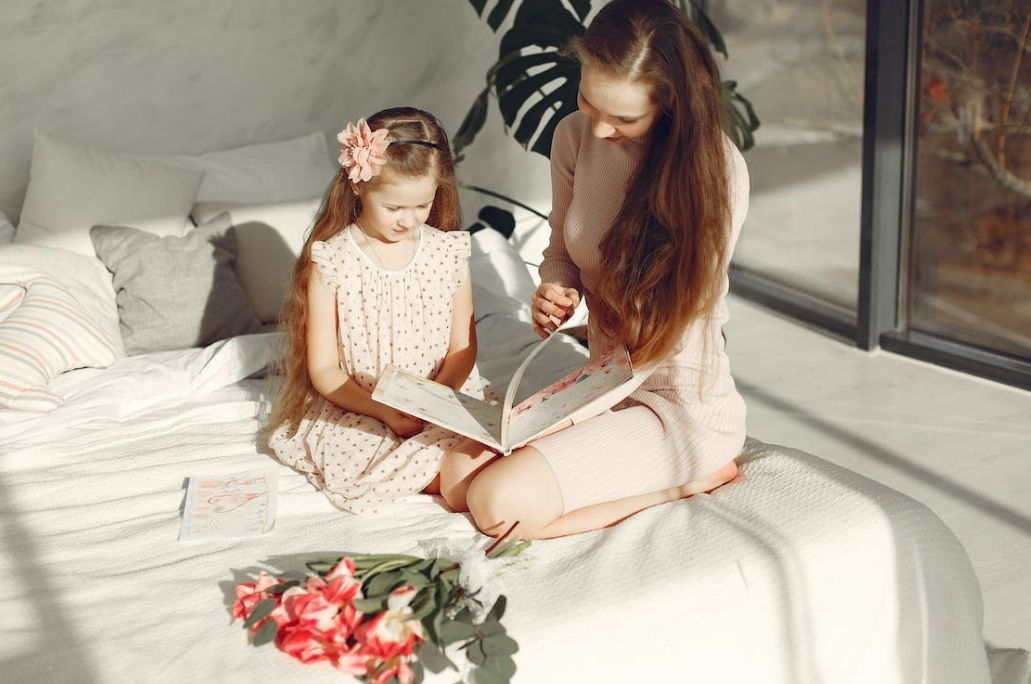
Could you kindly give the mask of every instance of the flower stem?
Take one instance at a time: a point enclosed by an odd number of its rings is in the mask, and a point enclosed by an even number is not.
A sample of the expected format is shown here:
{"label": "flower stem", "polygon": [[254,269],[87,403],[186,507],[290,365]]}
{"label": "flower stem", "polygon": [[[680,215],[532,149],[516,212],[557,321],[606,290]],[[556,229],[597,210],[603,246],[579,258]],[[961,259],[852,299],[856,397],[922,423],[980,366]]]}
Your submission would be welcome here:
{"label": "flower stem", "polygon": [[548,216],[530,206],[519,201],[491,190],[459,181],[457,184],[460,187],[493,197],[505,201],[522,208],[534,214],[543,219],[547,220]]}
{"label": "flower stem", "polygon": [[517,521],[512,524],[504,534],[497,538],[495,542],[485,551],[485,554],[488,558],[492,552],[512,533],[520,521]]}

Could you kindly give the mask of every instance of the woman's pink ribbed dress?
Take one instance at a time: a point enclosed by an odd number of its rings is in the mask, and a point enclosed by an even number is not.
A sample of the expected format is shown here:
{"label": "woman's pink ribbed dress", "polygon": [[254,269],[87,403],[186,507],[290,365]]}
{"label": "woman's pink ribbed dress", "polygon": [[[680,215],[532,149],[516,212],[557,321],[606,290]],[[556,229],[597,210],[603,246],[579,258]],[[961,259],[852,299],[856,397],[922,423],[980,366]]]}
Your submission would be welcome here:
{"label": "woman's pink ribbed dress", "polygon": [[[738,455],[745,439],[745,405],[733,382],[721,330],[729,315],[725,299],[730,283],[725,279],[716,309],[708,321],[696,321],[686,331],[677,354],[640,374],[627,388],[629,394],[608,410],[591,417],[578,417],[573,426],[532,443],[549,462],[562,491],[565,512],[594,504],[681,485],[717,471]],[[590,119],[577,111],[560,122],[553,137],[552,162],[553,203],[550,218],[552,237],[539,270],[543,281],[578,288],[590,308],[592,293],[601,278],[599,244],[621,208],[628,183],[644,152],[644,142],[634,140],[612,143],[593,137]],[[726,146],[731,177],[732,234],[730,248],[735,244],[747,211],[749,182],[744,160],[729,139]],[[614,341],[588,322],[588,336],[592,356],[603,353]]]}

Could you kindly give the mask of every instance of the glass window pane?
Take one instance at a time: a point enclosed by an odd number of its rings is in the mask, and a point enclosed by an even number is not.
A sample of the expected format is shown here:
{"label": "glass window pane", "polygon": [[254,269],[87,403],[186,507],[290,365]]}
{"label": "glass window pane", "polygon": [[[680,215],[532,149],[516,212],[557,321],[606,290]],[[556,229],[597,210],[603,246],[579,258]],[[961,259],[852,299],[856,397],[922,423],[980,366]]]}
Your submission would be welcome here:
{"label": "glass window pane", "polygon": [[919,104],[914,141],[914,196],[909,251],[907,317],[909,328],[1001,352],[1031,358],[1031,58],[1028,32],[1031,10],[1027,0],[925,0],[919,61]]}
{"label": "glass window pane", "polygon": [[754,148],[746,153],[752,184],[750,212],[735,253],[734,263],[854,311],[857,300],[861,203],[863,102],[866,0],[715,0],[703,4],[726,39],[729,57],[724,66],[724,77],[738,82],[738,91],[751,100],[761,121]]}

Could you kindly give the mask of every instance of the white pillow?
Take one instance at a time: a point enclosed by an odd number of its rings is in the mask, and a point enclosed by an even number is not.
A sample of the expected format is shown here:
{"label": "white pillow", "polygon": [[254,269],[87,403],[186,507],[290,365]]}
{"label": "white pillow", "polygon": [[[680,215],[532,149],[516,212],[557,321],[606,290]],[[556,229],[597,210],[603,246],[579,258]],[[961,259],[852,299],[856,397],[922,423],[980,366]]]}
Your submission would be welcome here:
{"label": "white pillow", "polygon": [[99,259],[94,256],[87,257],[62,249],[15,244],[0,246],[0,266],[18,266],[27,271],[35,271],[52,276],[70,291],[90,320],[103,330],[105,335],[116,341],[116,348],[119,356],[125,354],[122,345],[115,291],[113,287],[111,274]]}
{"label": "white pillow", "polygon": [[250,298],[260,321],[264,323],[276,321],[289,285],[293,267],[321,203],[320,197],[301,201],[258,205],[240,205],[212,202],[197,203],[190,214],[198,225],[223,212],[229,212],[231,223],[235,228],[237,248],[236,272],[241,284]]}
{"label": "white pillow", "polygon": [[94,255],[88,229],[97,224],[114,224],[132,226],[160,236],[181,236],[204,171],[171,166],[139,157],[100,151],[80,144],[53,138],[34,128],[35,140],[28,189],[15,239],[15,243],[62,248],[89,256]]}
{"label": "white pillow", "polygon": [[149,156],[145,158],[184,167],[203,170],[205,174],[195,202],[220,202],[238,204],[263,204],[298,200],[323,195],[339,168],[322,132],[315,132],[307,135],[283,141],[246,146],[228,150],[207,152],[197,156]]}
{"label": "white pillow", "polygon": [[24,289],[21,301],[0,323],[0,400],[0,407],[30,410],[51,410],[63,404],[63,398],[46,389],[52,378],[65,371],[86,367],[107,367],[119,356],[117,339],[107,335],[102,328],[93,322],[70,291],[51,276],[19,266],[0,265],[0,284],[9,295],[11,286]]}
{"label": "white pillow", "polygon": [[15,233],[15,227],[10,223],[8,218],[0,211],[0,245],[10,244],[14,239]]}

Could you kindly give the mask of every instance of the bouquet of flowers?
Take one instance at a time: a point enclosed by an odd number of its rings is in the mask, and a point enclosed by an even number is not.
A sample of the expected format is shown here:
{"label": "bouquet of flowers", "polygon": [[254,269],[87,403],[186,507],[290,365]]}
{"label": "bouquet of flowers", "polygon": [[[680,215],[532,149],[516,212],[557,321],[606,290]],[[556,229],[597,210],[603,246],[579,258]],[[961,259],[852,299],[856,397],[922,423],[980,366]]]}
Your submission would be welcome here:
{"label": "bouquet of flowers", "polygon": [[[274,576],[261,572],[255,581],[236,585],[236,600],[231,610],[234,619],[242,619],[255,647],[274,641],[280,650],[304,663],[327,662],[342,671],[375,684],[393,683],[416,684],[424,678],[424,668],[437,673],[449,668],[474,676],[476,684],[507,684],[517,669],[512,657],[519,648],[500,623],[506,607],[505,596],[491,590],[491,571],[484,569],[484,559],[514,558],[530,543],[504,537],[485,551],[450,553],[462,557],[462,562],[440,556],[428,558],[397,554],[347,555],[306,563],[312,574]],[[461,669],[454,661],[456,652],[466,657]]]}

